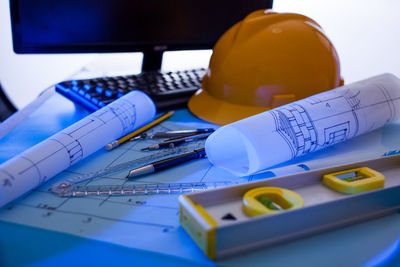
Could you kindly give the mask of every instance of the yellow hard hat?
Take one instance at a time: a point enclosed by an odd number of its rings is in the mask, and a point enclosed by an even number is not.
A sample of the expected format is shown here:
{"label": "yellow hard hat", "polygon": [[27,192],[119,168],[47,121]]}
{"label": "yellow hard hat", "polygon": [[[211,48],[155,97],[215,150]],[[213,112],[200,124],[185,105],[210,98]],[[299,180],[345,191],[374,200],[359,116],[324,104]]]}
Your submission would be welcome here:
{"label": "yellow hard hat", "polygon": [[227,124],[306,97],[344,84],[340,76],[340,65],[337,53],[333,45],[316,22],[306,16],[290,13],[276,13],[269,10],[259,10],[248,15],[245,19],[231,27],[228,31],[223,34],[214,47],[208,70],[202,81],[202,87],[190,99],[188,105],[191,112],[202,119],[218,124]]}

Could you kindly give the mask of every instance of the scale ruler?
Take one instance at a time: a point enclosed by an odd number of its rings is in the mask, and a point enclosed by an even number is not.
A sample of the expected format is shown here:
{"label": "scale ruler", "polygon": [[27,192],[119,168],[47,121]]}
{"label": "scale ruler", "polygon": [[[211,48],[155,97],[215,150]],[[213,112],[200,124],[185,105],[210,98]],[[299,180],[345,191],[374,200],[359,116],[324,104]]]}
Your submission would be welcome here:
{"label": "scale ruler", "polygon": [[228,182],[206,182],[204,183],[200,182],[178,183],[162,183],[158,184],[150,183],[137,185],[139,184],[111,185],[103,185],[81,186],[66,183],[58,185],[57,189],[52,191],[62,197],[75,197],[98,196],[121,196],[144,195],[166,195],[199,192],[207,190],[214,189],[234,184],[236,183],[226,181]]}
{"label": "scale ruler", "polygon": [[179,147],[163,149],[158,152],[130,161],[98,170],[93,172],[64,180],[56,183],[52,186],[51,191],[56,194],[62,197],[106,196],[139,195],[170,194],[175,194],[202,191],[223,186],[228,182],[204,183],[199,183],[195,182],[191,183],[173,183],[169,184],[159,183],[140,184],[108,185],[78,185],[79,183],[99,177],[124,170],[136,168],[147,164],[156,161],[166,158],[189,152],[204,146],[204,140],[201,140],[185,145]]}

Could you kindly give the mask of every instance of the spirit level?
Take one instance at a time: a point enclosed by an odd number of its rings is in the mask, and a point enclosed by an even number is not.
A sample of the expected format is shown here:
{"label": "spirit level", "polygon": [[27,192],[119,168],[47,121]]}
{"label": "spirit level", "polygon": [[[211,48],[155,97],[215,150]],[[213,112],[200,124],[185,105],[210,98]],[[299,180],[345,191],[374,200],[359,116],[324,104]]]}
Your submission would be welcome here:
{"label": "spirit level", "polygon": [[297,174],[267,179],[195,193],[181,195],[179,199],[180,203],[180,219],[181,225],[208,257],[214,260],[241,252],[252,250],[274,244],[319,233],[393,213],[400,208],[400,155],[381,158],[344,165],[304,172]]}

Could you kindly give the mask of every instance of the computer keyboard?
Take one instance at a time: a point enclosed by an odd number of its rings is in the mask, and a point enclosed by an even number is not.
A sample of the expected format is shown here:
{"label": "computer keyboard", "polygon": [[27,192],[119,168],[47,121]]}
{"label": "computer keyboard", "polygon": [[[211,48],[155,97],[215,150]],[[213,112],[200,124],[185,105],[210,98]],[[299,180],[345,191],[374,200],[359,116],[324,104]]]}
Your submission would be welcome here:
{"label": "computer keyboard", "polygon": [[169,110],[185,106],[191,95],[201,87],[201,80],[206,71],[204,68],[162,73],[158,71],[147,71],[136,75],[132,75],[109,77],[102,77],[90,79],[66,81],[56,84],[56,91],[81,106],[88,111],[92,112],[97,110],[129,92],[136,89],[144,92],[150,96],[154,101],[158,111]]}

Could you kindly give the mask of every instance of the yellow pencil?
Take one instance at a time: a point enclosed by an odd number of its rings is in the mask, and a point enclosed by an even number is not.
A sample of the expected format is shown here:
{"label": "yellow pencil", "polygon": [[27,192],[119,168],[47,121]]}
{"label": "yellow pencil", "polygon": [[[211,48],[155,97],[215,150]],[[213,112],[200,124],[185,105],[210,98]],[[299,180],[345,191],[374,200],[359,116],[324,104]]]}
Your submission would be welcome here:
{"label": "yellow pencil", "polygon": [[133,137],[143,132],[161,122],[165,120],[174,114],[174,111],[170,111],[154,120],[140,128],[124,136],[119,139],[112,142],[106,145],[106,149],[109,150],[110,150],[129,140]]}

